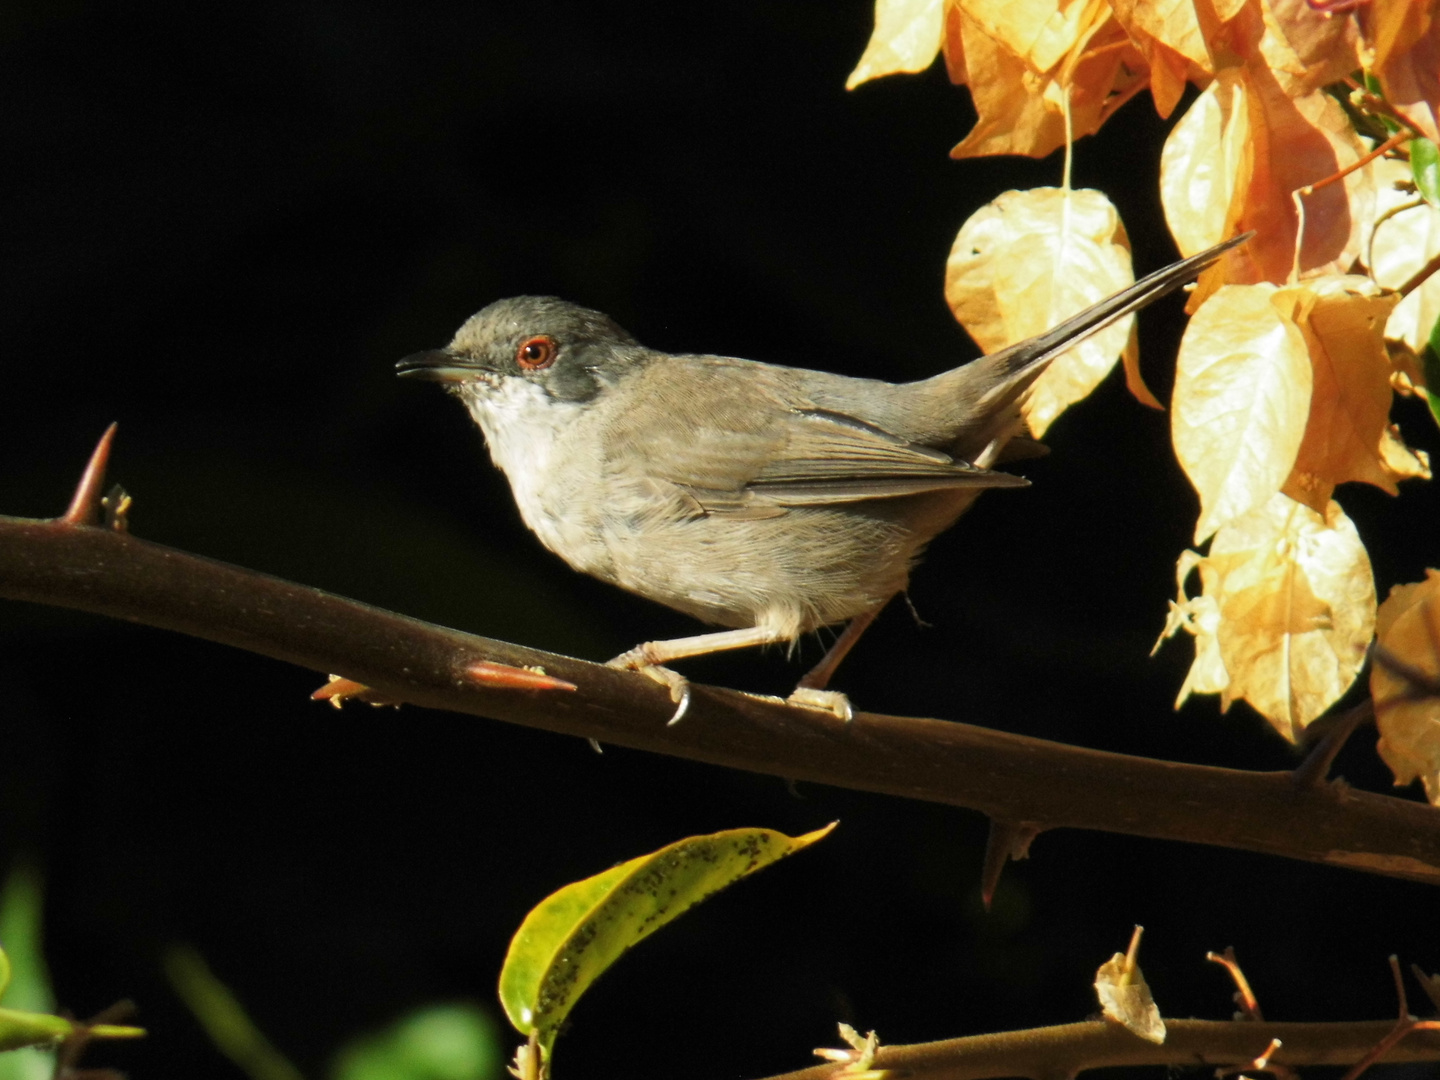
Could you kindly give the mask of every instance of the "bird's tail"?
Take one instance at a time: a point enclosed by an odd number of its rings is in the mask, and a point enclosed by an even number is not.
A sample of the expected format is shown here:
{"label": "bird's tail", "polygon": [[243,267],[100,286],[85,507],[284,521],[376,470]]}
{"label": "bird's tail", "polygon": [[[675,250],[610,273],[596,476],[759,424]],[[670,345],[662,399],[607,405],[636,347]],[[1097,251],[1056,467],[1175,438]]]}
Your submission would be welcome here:
{"label": "bird's tail", "polygon": [[[1120,318],[1142,308],[1193,279],[1201,271],[1219,259],[1224,253],[1248,240],[1254,233],[1247,232],[1157,270],[1126,288],[1068,318],[1050,330],[983,357],[935,378],[934,382],[954,381],[957,394],[972,405],[973,415],[1003,420],[1023,393],[1057,356]],[[964,432],[957,446],[968,459],[980,465],[979,458],[991,444],[1006,437],[999,429],[992,432]]]}

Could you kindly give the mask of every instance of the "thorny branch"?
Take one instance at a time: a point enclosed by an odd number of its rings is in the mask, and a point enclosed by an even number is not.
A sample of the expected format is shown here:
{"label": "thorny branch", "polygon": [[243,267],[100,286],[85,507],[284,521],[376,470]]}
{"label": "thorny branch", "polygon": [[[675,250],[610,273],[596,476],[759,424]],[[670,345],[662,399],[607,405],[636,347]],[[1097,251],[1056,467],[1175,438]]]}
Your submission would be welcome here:
{"label": "thorny branch", "polygon": [[1230,847],[1440,884],[1440,812],[1423,804],[1360,791],[1305,773],[1243,771],[1154,760],[1069,746],[955,722],[859,713],[851,724],[774,699],[698,685],[686,721],[667,728],[673,705],[666,690],[634,673],[457,632],[263,574],[140,540],[119,527],[92,526],[108,443],[103,440],[75,502],[63,519],[37,520],[0,517],[0,597],[74,608],[190,634],[323,672],[338,672],[392,700],[474,715],[748,771],[971,808],[1003,823],[1022,823],[1026,836],[1057,828],[1081,828]]}

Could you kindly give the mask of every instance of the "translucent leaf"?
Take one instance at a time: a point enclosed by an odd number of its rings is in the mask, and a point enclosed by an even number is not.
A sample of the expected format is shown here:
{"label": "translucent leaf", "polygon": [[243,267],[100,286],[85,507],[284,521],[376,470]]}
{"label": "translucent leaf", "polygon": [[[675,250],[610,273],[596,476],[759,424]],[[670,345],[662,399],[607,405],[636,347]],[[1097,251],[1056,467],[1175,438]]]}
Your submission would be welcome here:
{"label": "translucent leaf", "polygon": [[[1114,207],[1100,191],[1042,188],[1007,192],[975,213],[960,229],[947,262],[946,297],[954,314],[986,354],[1045,330],[1133,281],[1128,240]],[[1122,351],[1133,351],[1133,317],[1126,317],[1058,357],[1032,387],[1022,409],[1033,436],[1039,437],[1070,404],[1087,396],[1112,368]]]}
{"label": "translucent leaf", "polygon": [[1375,624],[1375,594],[1369,558],[1351,522],[1336,503],[1330,502],[1325,517],[1279,493],[1262,507],[1218,530],[1206,561],[1214,572],[1213,596],[1221,613],[1215,634],[1230,684],[1222,691],[1222,710],[1243,697],[1287,739],[1293,740],[1349,688],[1363,664]]}
{"label": "translucent leaf", "polygon": [[765,829],[741,829],[688,838],[558,890],[530,912],[513,938],[500,978],[500,1000],[511,1022],[523,1034],[537,1033],[544,1057],[548,1060],[559,1026],[585,989],[628,949],[721,888],[825,837],[833,825],[795,838]]}
{"label": "translucent leaf", "polygon": [[1065,143],[1065,106],[1068,98],[1072,134],[1077,138],[1094,131],[1130,97],[1145,86],[1144,61],[1103,0],[988,0],[967,0],[948,9],[945,46],[952,79],[969,86],[978,117],[975,127],[950,153],[957,158],[1001,154],[1021,154],[1042,158]]}
{"label": "translucent leaf", "polygon": [[[1440,806],[1440,698],[1413,694],[1410,682],[1378,660],[1372,666],[1370,684],[1380,736],[1376,749],[1394,774],[1397,786],[1421,779],[1430,803]],[[1425,582],[1394,587],[1379,612],[1376,629],[1380,645],[1393,657],[1433,678],[1440,677],[1440,571],[1429,568]]]}
{"label": "translucent leaf", "polygon": [[[1387,288],[1399,288],[1440,252],[1440,209],[1419,199],[1407,186],[1413,178],[1410,167],[1401,161],[1380,159],[1370,165],[1376,190],[1375,223],[1369,235],[1364,257],[1375,281]],[[1402,341],[1417,352],[1423,348],[1428,334],[1440,316],[1440,275],[1434,275],[1400,301],[1389,317],[1385,331],[1386,338]]]}
{"label": "translucent leaf", "polygon": [[1422,134],[1433,141],[1440,141],[1440,23],[1434,4],[1407,0],[1373,0],[1362,9],[1361,22],[1373,50],[1373,63],[1366,66],[1377,76],[1386,99],[1420,127]]}
{"label": "translucent leaf", "polygon": [[1180,347],[1172,408],[1172,436],[1178,459],[1201,498],[1201,510],[1194,541],[1199,544],[1221,526],[1264,505],[1289,477],[1302,441],[1310,403],[1312,376],[1306,340],[1292,316],[1295,297],[1267,284],[1225,287],[1206,301],[1188,325]]}
{"label": "translucent leaf", "polygon": [[1432,207],[1440,205],[1440,149],[1434,141],[1416,138],[1409,143],[1409,151],[1412,176],[1418,192]]}
{"label": "translucent leaf", "polygon": [[1350,481],[1364,481],[1396,495],[1396,480],[1427,473],[1418,457],[1398,471],[1391,462],[1401,462],[1405,449],[1391,433],[1389,422],[1392,366],[1383,339],[1384,326],[1399,297],[1381,292],[1369,278],[1356,276],[1328,276],[1304,282],[1304,303],[1297,305],[1297,323],[1305,336],[1312,366],[1313,386],[1304,437],[1284,492],[1322,513],[1336,485]]}
{"label": "translucent leaf", "polygon": [[[1183,629],[1194,637],[1195,658],[1176,699],[1175,706],[1177,711],[1193,693],[1216,694],[1223,692],[1229,686],[1229,676],[1220,653],[1217,637],[1220,619],[1220,609],[1216,597],[1219,586],[1219,576],[1214,566],[1195,551],[1183,551],[1177,563],[1177,599],[1171,603],[1166,625],[1152,651],[1152,656],[1168,638]],[[1193,597],[1186,595],[1186,583],[1191,573],[1198,569],[1201,576],[1203,593]]]}
{"label": "translucent leaf", "polygon": [[1343,182],[1315,188],[1297,204],[1295,192],[1333,176],[1358,161],[1366,149],[1337,102],[1322,90],[1292,98],[1267,65],[1259,62],[1220,69],[1213,84],[1194,104],[1195,120],[1185,117],[1171,133],[1162,154],[1161,194],[1166,216],[1184,254],[1195,252],[1226,236],[1253,229],[1258,234],[1203,277],[1196,305],[1219,283],[1285,282],[1295,272],[1344,272],[1360,252],[1361,223],[1369,218],[1373,195],[1369,171],[1361,169],[1346,176]]}
{"label": "translucent leaf", "polygon": [[943,0],[876,0],[875,25],[871,38],[861,59],[847,80],[846,86],[849,90],[868,80],[895,73],[923,71],[931,65],[940,49],[943,30]]}

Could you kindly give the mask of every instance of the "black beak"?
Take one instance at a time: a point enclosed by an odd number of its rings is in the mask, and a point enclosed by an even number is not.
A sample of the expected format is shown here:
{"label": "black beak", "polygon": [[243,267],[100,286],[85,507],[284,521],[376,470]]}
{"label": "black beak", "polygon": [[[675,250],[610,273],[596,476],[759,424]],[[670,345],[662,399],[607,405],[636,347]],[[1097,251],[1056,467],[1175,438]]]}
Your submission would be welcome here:
{"label": "black beak", "polygon": [[419,352],[406,357],[395,365],[398,377],[443,382],[459,382],[471,379],[483,369],[473,361],[455,355],[444,349]]}

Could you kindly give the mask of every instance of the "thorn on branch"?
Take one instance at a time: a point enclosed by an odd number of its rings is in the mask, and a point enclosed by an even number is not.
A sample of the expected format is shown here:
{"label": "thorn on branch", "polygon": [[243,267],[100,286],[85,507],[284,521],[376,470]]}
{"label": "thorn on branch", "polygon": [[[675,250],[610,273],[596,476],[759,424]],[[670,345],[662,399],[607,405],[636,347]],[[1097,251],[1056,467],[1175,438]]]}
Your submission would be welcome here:
{"label": "thorn on branch", "polygon": [[521,668],[489,661],[474,661],[464,668],[464,674],[475,683],[492,688],[534,690],[554,690],[577,691],[576,684],[550,676],[538,667]]}
{"label": "thorn on branch", "polygon": [[1028,857],[1030,845],[1043,829],[1033,823],[1004,821],[991,817],[982,869],[981,886],[982,899],[986,912],[990,910],[994,894],[1007,861],[1024,859]]}
{"label": "thorn on branch", "polygon": [[1412,974],[1430,999],[1435,1009],[1440,1012],[1440,975],[1427,975],[1418,965],[1412,964],[1411,969]]}
{"label": "thorn on branch", "polygon": [[1327,718],[1323,728],[1313,723],[1306,731],[1307,736],[1312,736],[1313,744],[1305,759],[1291,772],[1292,780],[1297,788],[1308,789],[1318,787],[1328,775],[1336,756],[1359,726],[1374,719],[1374,703],[1368,700],[1343,713]]}
{"label": "thorn on branch", "polygon": [[98,521],[101,507],[100,493],[103,486],[111,450],[118,425],[112,422],[100,438],[78,483],[66,513],[57,521],[74,526],[92,526]]}

